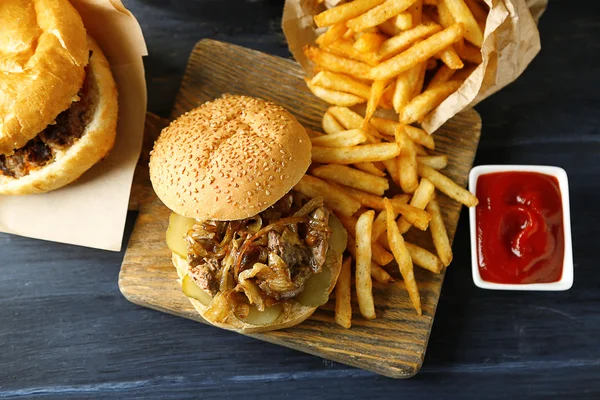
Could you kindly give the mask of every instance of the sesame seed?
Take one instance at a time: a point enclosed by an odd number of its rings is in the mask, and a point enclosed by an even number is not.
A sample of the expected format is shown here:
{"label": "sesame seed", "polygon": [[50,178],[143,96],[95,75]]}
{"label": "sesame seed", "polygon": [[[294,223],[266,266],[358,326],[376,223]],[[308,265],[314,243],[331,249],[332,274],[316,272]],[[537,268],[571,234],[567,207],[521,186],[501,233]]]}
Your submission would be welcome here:
{"label": "sesame seed", "polygon": [[268,190],[266,190],[265,193],[266,195],[270,195],[272,193]]}

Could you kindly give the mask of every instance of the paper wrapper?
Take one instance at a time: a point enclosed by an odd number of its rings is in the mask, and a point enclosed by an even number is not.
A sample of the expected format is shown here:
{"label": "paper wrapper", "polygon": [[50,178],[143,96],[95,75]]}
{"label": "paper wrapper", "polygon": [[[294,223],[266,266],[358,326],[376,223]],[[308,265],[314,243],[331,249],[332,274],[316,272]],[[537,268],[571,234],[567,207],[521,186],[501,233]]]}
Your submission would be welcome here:
{"label": "paper wrapper", "polygon": [[[430,134],[463,109],[473,106],[515,80],[525,69],[541,48],[539,34],[536,24],[547,5],[547,0],[485,0],[490,9],[486,23],[482,48],[482,62],[459,89],[428,115],[422,125]],[[315,0],[286,0],[282,21],[282,26],[291,52],[308,74],[312,75],[311,63],[304,55],[302,48],[307,44],[313,44],[318,34],[312,17],[322,10]],[[328,5],[336,4],[340,0],[326,0]]]}
{"label": "paper wrapper", "polygon": [[0,231],[23,236],[115,251],[120,250],[123,236],[132,179],[141,148],[146,107],[146,90],[142,58],[147,52],[141,29],[135,18],[123,5],[120,0],[70,0],[81,15],[88,33],[97,41],[110,62],[112,71],[118,87],[119,97],[119,117],[116,143],[109,156],[96,165],[75,182],[61,189],[43,194],[24,196],[0,196]]}

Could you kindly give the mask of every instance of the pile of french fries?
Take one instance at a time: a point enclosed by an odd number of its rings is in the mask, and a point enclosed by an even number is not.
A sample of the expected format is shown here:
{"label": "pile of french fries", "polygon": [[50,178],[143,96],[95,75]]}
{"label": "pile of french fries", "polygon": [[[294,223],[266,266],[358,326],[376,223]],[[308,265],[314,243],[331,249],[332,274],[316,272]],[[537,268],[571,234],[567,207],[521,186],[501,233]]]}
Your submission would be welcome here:
{"label": "pile of french fries", "polygon": [[[310,197],[321,196],[348,230],[348,256],[344,261],[336,289],[335,322],[344,328],[351,328],[352,260],[355,265],[355,286],[360,313],[366,319],[376,318],[372,281],[387,285],[395,280],[384,267],[396,262],[414,308],[420,316],[422,312],[419,290],[414,274],[414,265],[438,274],[452,262],[452,251],[435,190],[469,207],[477,206],[478,199],[441,172],[448,164],[447,155],[430,155],[435,149],[434,137],[415,125],[458,88],[481,60],[480,49],[488,6],[478,0],[356,0],[336,6],[315,16],[316,25],[329,28],[316,40],[319,47],[307,46],[304,53],[316,64],[316,76],[305,81],[314,94],[332,105],[322,117],[323,133],[309,130],[312,142],[312,166],[294,189]],[[431,232],[436,254],[404,240],[403,235],[411,228]],[[397,111],[397,120],[373,116],[379,107]],[[361,114],[348,107],[366,102],[366,110]]]}
{"label": "pile of french fries", "polygon": [[305,45],[304,54],[316,65],[314,78],[306,80],[308,87],[318,97],[333,105],[350,107],[362,103],[367,103],[365,121],[369,120],[378,107],[395,110],[401,123],[410,124],[423,121],[427,115],[460,87],[464,81],[481,61],[481,48],[488,7],[482,0],[354,0],[329,9],[313,17],[317,26],[327,30],[316,39],[317,46]]}

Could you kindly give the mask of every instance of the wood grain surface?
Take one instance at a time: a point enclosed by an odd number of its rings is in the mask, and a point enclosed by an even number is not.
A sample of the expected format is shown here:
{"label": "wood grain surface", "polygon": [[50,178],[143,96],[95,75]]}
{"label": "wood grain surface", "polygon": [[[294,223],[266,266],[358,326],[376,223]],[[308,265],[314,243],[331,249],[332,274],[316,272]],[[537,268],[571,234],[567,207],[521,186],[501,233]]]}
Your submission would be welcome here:
{"label": "wood grain surface", "polygon": [[[360,317],[356,303],[352,329],[346,330],[333,323],[333,301],[322,307],[306,322],[293,328],[250,336],[395,378],[411,377],[421,368],[444,277],[417,268],[416,273],[422,301],[423,315],[419,317],[413,310],[402,280],[388,286],[374,285],[377,319],[370,322]],[[307,90],[302,80],[303,72],[295,62],[233,45],[204,39],[193,49],[172,114],[175,117],[226,92],[262,97],[282,105],[295,115],[302,123],[314,129],[319,129],[321,118],[327,107]],[[143,155],[137,174],[132,203],[140,206],[140,213],[132,234],[119,275],[119,288],[127,299],[137,304],[202,322],[201,318],[196,312],[181,291],[164,239],[170,211],[153,195],[147,179],[147,156]],[[473,109],[458,115],[435,133],[436,151],[449,156],[449,164],[444,172],[462,186],[466,185],[468,173],[472,165],[480,136],[481,120]],[[454,236],[461,208],[460,204],[440,194],[440,202],[450,237]],[[159,130],[165,123],[153,116],[148,116],[146,145],[150,145]],[[429,233],[411,231],[407,239],[432,250]]]}

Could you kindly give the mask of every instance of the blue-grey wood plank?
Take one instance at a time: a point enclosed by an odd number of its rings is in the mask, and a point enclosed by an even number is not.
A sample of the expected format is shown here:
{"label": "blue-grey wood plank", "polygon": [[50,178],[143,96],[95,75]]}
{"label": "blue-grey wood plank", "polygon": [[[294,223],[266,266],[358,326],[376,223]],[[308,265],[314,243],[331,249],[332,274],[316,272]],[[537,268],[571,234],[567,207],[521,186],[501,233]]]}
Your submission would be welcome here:
{"label": "blue-grey wood plank", "polygon": [[[467,218],[463,212],[455,243],[455,259],[444,286],[424,366],[418,376],[408,381],[396,381],[136,306],[127,302],[118,292],[117,277],[123,255],[0,234],[0,398],[135,398],[152,399],[181,398],[278,398],[301,399],[319,396],[335,399],[360,398],[441,398],[445,399],[520,398],[600,399],[600,275],[597,258],[600,233],[600,113],[600,2],[552,1],[541,22],[543,50],[519,80],[476,107],[483,117],[483,134],[476,163],[533,163],[559,165],[568,171],[570,182],[576,284],[565,293],[517,293],[486,291],[475,288],[471,281]],[[149,92],[149,111],[168,116],[190,51],[198,39],[209,37],[289,57],[279,26],[282,0],[227,1],[211,0],[123,0],[142,24],[150,53],[145,61]],[[129,213],[126,240],[136,215]]]}

